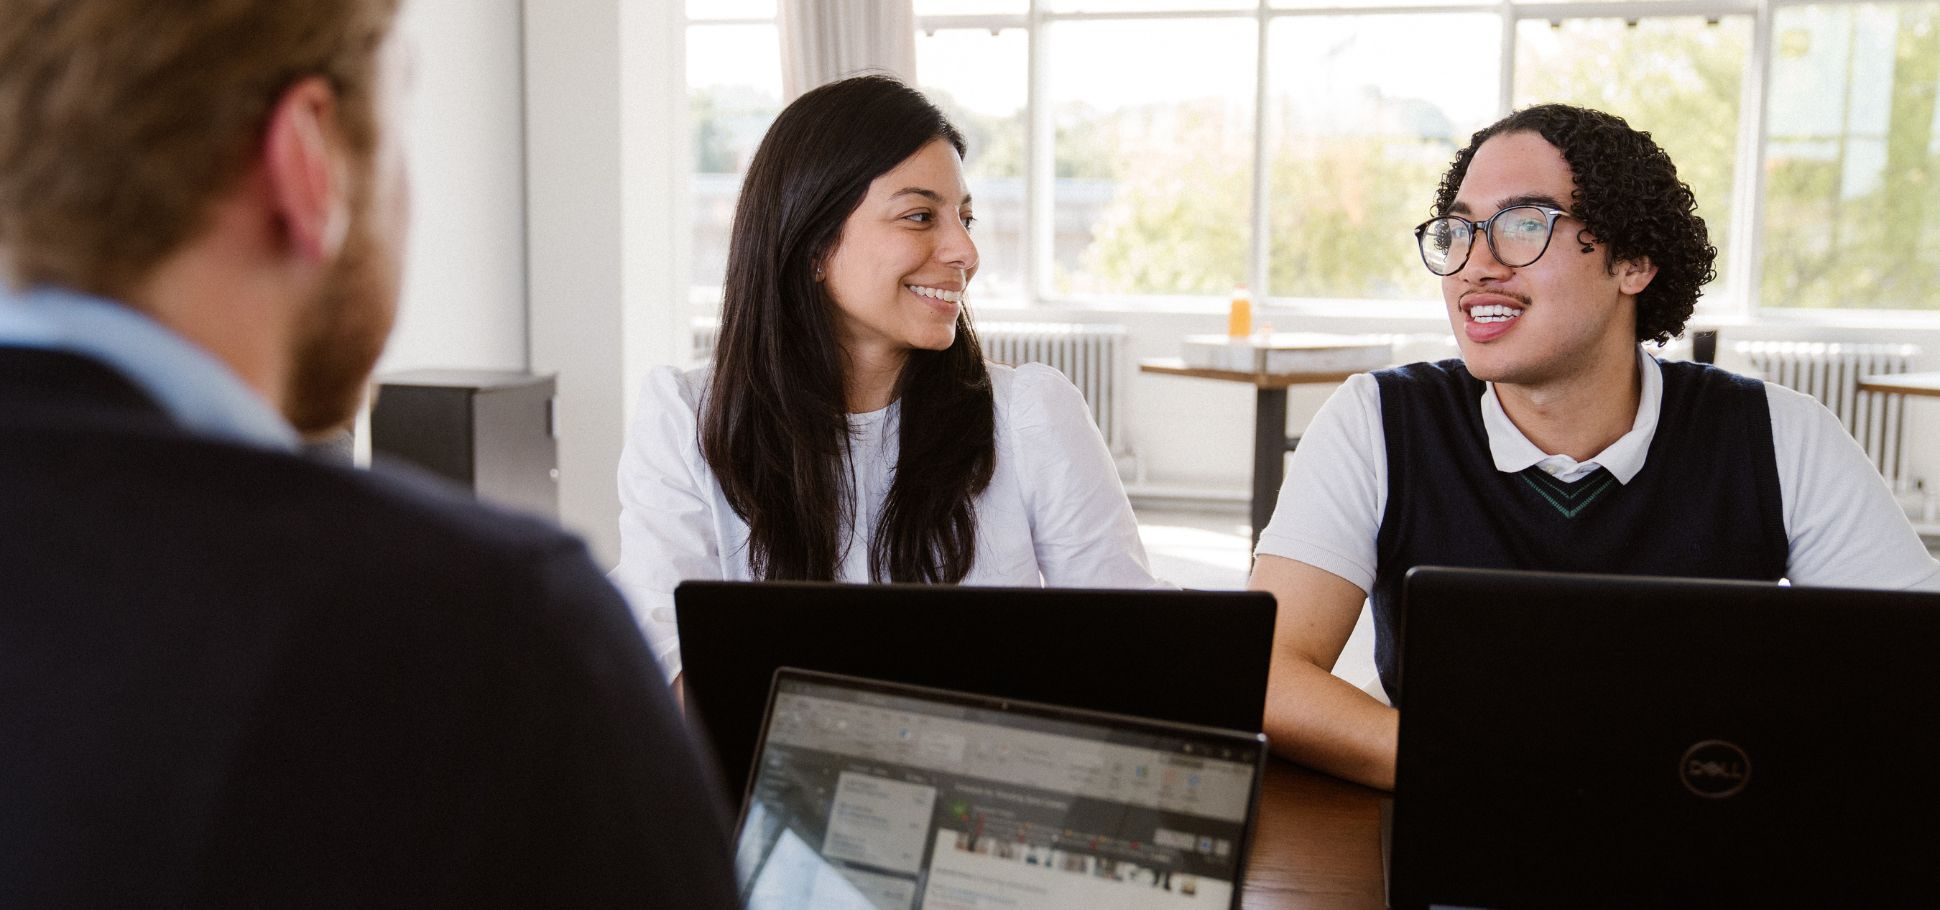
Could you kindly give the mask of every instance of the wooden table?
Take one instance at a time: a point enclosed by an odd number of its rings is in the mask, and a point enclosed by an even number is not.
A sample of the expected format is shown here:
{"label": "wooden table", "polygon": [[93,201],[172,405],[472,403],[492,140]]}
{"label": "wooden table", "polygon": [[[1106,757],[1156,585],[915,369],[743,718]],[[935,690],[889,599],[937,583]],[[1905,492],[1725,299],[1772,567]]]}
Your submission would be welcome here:
{"label": "wooden table", "polygon": [[1308,910],[1312,908],[1382,908],[1386,904],[1380,848],[1380,793],[1276,758],[1271,759],[1262,787],[1259,816],[1242,892],[1242,907],[1246,910]]}
{"label": "wooden table", "polygon": [[1940,397],[1940,372],[1877,374],[1862,376],[1858,384],[1859,391],[1880,393],[1932,397]]}
{"label": "wooden table", "polygon": [[[1868,411],[1875,415],[1871,420],[1874,430],[1855,429],[1855,434],[1874,438],[1862,442],[1883,474],[1897,478],[1897,483],[1907,483],[1904,466],[1908,457],[1905,435],[1911,397],[1940,397],[1940,372],[1873,374],[1860,376],[1856,389],[1869,400]],[[1932,500],[1928,500],[1924,519],[1929,523],[1933,516]],[[1893,465],[1901,466],[1897,472],[1891,469]]]}
{"label": "wooden table", "polygon": [[1186,367],[1180,358],[1142,360],[1138,366],[1142,373],[1210,379],[1247,384],[1256,389],[1252,485],[1250,511],[1253,543],[1257,544],[1259,535],[1271,517],[1285,471],[1284,456],[1298,445],[1299,434],[1288,435],[1286,430],[1288,389],[1296,385],[1341,382],[1358,371],[1295,373],[1245,372]]}

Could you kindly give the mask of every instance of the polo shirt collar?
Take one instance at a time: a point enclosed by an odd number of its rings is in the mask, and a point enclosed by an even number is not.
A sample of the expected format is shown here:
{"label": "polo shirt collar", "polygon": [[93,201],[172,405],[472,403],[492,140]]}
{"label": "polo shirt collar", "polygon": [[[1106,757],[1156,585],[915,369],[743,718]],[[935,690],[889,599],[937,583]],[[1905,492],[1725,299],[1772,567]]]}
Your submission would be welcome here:
{"label": "polo shirt collar", "polygon": [[1588,461],[1579,462],[1567,455],[1545,453],[1529,440],[1514,424],[1503,409],[1493,383],[1486,383],[1481,399],[1483,422],[1495,468],[1506,473],[1519,473],[1534,465],[1564,482],[1579,480],[1600,466],[1626,485],[1642,469],[1659,420],[1663,386],[1660,365],[1638,345],[1637,352],[1641,382],[1639,406],[1631,430]]}

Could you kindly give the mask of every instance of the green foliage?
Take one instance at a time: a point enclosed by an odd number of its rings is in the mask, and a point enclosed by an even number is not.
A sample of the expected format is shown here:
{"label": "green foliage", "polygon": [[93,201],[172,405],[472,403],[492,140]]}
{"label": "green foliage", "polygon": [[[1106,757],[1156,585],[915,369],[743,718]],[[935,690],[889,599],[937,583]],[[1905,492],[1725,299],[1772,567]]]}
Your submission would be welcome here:
{"label": "green foliage", "polygon": [[[1868,136],[1850,127],[1847,135],[1791,141],[1776,136],[1768,158],[1760,305],[1779,307],[1940,309],[1940,202],[1940,134],[1935,131],[1936,92],[1940,90],[1940,8],[1911,4],[1897,8],[1893,25],[1893,63],[1885,136]],[[1877,172],[1847,173],[1857,147],[1869,143],[1884,148],[1884,161]],[[1843,53],[1840,90],[1857,75],[1861,55],[1849,45]],[[1860,10],[1843,11],[1855,28]],[[1799,35],[1794,42],[1810,42],[1812,35]],[[1861,83],[1857,88],[1879,90]]]}
{"label": "green foliage", "polygon": [[1082,103],[1060,112],[1055,128],[1056,140],[1053,147],[1055,156],[1054,175],[1058,180],[1117,180],[1127,169],[1125,165],[1142,151],[1135,146],[1136,132],[1125,129],[1127,122],[1142,118],[1146,112],[1128,112],[1117,115],[1097,111]]}
{"label": "green foliage", "polygon": [[1633,127],[1649,132],[1677,165],[1680,178],[1691,186],[1713,243],[1722,253],[1730,248],[1729,229],[1742,78],[1748,60],[1749,22],[1742,18],[1707,26],[1694,19],[1646,19],[1632,26],[1617,20],[1582,20],[1554,30],[1542,23],[1525,23],[1518,46],[1516,106],[1560,101],[1605,111],[1625,118]]}
{"label": "green foliage", "polygon": [[[1084,140],[1097,152],[1071,154],[1073,172],[1115,177],[1120,187],[1095,226],[1092,241],[1079,260],[1079,274],[1062,278],[1063,288],[1146,294],[1222,294],[1248,279],[1252,218],[1250,141],[1232,131],[1214,103],[1165,112],[1141,111],[1070,126],[1060,134]],[[1331,137],[1286,144],[1272,152],[1268,171],[1269,293],[1276,296],[1408,298],[1432,293],[1432,281],[1419,265],[1410,231],[1425,215],[1437,178],[1453,153],[1447,142],[1368,134]]]}
{"label": "green foliage", "polygon": [[693,123],[693,153],[696,172],[701,173],[733,173],[735,161],[728,148],[716,108],[714,93],[706,88],[692,92],[689,101],[690,118]]}
{"label": "green foliage", "polygon": [[780,100],[766,90],[744,85],[695,87],[689,94],[689,107],[695,168],[697,173],[734,174],[744,169],[755,148],[780,110]]}
{"label": "green foliage", "polygon": [[1023,177],[1027,171],[1028,161],[1024,145],[1027,132],[1027,112],[1021,108],[1011,115],[1002,117],[980,113],[963,106],[946,90],[925,86],[924,92],[931,102],[937,105],[964,136],[967,149],[965,164],[966,174],[973,177]]}
{"label": "green foliage", "polygon": [[1411,230],[1428,216],[1434,188],[1454,151],[1444,143],[1369,136],[1339,136],[1281,149],[1274,159],[1270,174],[1269,213],[1270,235],[1269,290],[1274,296],[1416,298],[1434,293],[1434,279],[1421,265]]}
{"label": "green foliage", "polygon": [[[1940,89],[1940,10],[1930,3],[1898,6],[1885,167],[1866,193],[1845,186],[1842,159],[1789,154],[1775,136],[1764,185],[1761,306],[1940,308],[1940,134],[1935,127],[1936,89]],[[1073,274],[1060,275],[1061,287],[1139,294],[1220,294],[1245,278],[1250,239],[1250,147],[1227,136],[1213,117],[1188,110],[1175,134],[1153,135],[1151,110],[1103,114],[1082,109],[1060,113],[1057,175],[1118,181],[1118,192],[1101,216]],[[1517,106],[1559,100],[1607,110],[1650,132],[1676,161],[1721,252],[1728,249],[1742,82],[1748,59],[1749,21],[1738,17],[1715,25],[1675,19],[1578,21],[1554,31],[1541,22],[1526,25],[1519,41]],[[1273,148],[1268,172],[1269,292],[1275,296],[1392,298],[1431,295],[1408,232],[1422,219],[1453,148],[1445,138],[1389,134],[1323,136]]]}
{"label": "green foliage", "polygon": [[[1119,180],[1119,188],[1096,225],[1092,242],[1081,258],[1080,275],[1066,277],[1078,290],[1162,294],[1223,294],[1246,280],[1250,211],[1251,170],[1243,155],[1232,155],[1229,142],[1221,138],[1221,117],[1218,111],[1202,108],[1171,112],[1132,124],[1117,122],[1118,131],[1144,133],[1147,141],[1118,144],[1116,155],[1071,156],[1073,174],[1096,173],[1102,161]],[[1173,141],[1152,139],[1168,135]]]}
{"label": "green foliage", "polygon": [[[1885,87],[1863,81],[1863,48],[1848,46],[1825,93],[1851,106],[1861,95],[1880,94],[1888,113],[1884,134],[1849,125],[1844,136],[1768,137],[1757,289],[1761,307],[1940,308],[1940,102],[1940,3],[1815,9],[1814,13],[1891,31],[1892,83]],[[1062,186],[1115,186],[1087,236],[1060,234],[1055,285],[1063,292],[1222,295],[1248,278],[1252,223],[1252,140],[1217,101],[1101,112],[1081,102],[1056,111],[1054,173]],[[1383,116],[1387,108],[1429,108],[1429,102],[1370,94],[1366,133],[1276,140],[1267,160],[1268,292],[1274,296],[1416,298],[1433,295],[1433,281],[1420,266],[1409,230],[1425,218],[1438,180],[1462,137],[1416,135],[1421,129],[1381,125],[1421,121]],[[1712,25],[1685,18],[1574,20],[1559,28],[1526,21],[1518,35],[1516,105],[1561,101],[1605,109],[1652,133],[1693,188],[1713,241],[1728,256],[1742,82],[1748,63],[1750,18],[1738,15]],[[735,173],[780,104],[752,90],[732,88],[692,95],[695,165],[703,173]],[[966,134],[970,177],[1022,178],[1028,171],[1026,111],[995,117],[963,109],[944,92],[929,93]],[[1823,35],[1794,28],[1775,35],[1779,67],[1805,57]],[[1081,194],[1065,193],[1057,205],[1069,210]]]}

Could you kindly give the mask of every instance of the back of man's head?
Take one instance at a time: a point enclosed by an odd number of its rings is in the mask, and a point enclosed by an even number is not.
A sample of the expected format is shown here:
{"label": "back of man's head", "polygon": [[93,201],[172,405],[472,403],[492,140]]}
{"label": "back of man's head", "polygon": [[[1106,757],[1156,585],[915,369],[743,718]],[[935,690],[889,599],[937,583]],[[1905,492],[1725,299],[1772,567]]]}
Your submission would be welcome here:
{"label": "back of man's head", "polygon": [[375,143],[377,58],[393,25],[400,0],[7,0],[0,4],[0,163],[0,276],[15,286],[51,285],[123,299],[155,266],[205,228],[213,200],[238,182],[260,150],[264,123],[284,89],[304,77],[321,77],[337,92],[337,126],[354,156],[368,158]]}

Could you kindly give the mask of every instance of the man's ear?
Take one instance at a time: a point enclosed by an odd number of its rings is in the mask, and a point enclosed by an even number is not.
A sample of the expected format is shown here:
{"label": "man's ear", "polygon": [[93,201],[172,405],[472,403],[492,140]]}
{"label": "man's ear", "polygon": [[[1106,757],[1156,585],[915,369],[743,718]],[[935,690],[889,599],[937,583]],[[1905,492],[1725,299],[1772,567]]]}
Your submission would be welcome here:
{"label": "man's ear", "polygon": [[1636,296],[1644,291],[1657,273],[1657,267],[1646,257],[1641,256],[1634,259],[1617,262],[1615,266],[1621,292],[1631,296]]}
{"label": "man's ear", "polygon": [[350,217],[346,168],[336,126],[337,103],[335,90],[321,77],[308,77],[293,84],[283,92],[270,112],[264,144],[264,171],[274,212],[283,226],[292,251],[307,261],[321,262],[334,258],[345,242]]}

